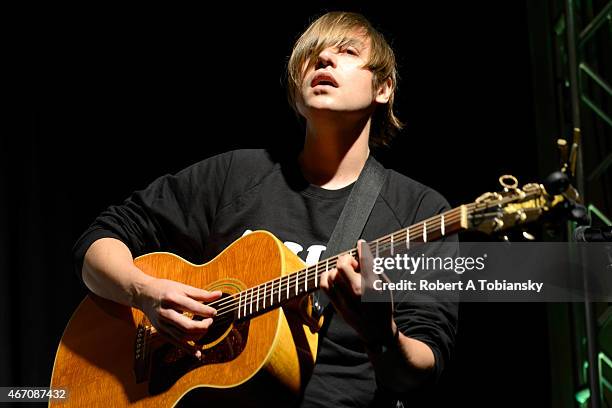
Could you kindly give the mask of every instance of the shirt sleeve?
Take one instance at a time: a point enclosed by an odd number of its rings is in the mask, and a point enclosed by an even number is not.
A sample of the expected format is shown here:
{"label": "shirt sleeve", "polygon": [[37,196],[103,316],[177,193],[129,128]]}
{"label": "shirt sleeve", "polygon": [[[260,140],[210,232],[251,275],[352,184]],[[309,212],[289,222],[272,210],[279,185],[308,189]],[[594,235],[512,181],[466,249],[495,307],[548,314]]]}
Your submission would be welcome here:
{"label": "shirt sleeve", "polygon": [[[406,336],[422,341],[430,347],[435,357],[434,382],[438,380],[451,356],[456,335],[458,320],[458,303],[456,297],[452,294],[425,301],[413,301],[410,291],[402,291],[400,296],[394,298],[395,305],[394,318],[399,330]],[[433,190],[427,190],[423,196],[412,224],[447,211],[450,207],[444,198]],[[427,254],[443,257],[456,256],[458,249],[458,240],[456,234],[442,240],[427,244]]]}
{"label": "shirt sleeve", "polygon": [[160,177],[143,190],[136,191],[121,204],[111,206],[101,213],[76,242],[73,249],[74,260],[77,276],[82,280],[81,272],[85,253],[96,240],[106,237],[118,239],[126,244],[134,257],[150,252],[159,251],[167,251],[172,252],[193,262],[199,262],[203,252],[203,245],[210,233],[216,210],[219,205],[234,152],[229,152],[206,159],[175,174]]}

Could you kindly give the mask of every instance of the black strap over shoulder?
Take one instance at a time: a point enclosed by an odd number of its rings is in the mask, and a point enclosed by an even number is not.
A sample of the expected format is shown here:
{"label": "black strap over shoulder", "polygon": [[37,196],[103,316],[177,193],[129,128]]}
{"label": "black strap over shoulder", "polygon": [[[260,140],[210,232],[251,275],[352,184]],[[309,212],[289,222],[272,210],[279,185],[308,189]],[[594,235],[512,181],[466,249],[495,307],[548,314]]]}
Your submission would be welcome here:
{"label": "black strap over shoulder", "polygon": [[[360,237],[362,233],[386,178],[385,168],[370,155],[351,191],[332,233],[325,252],[321,255],[321,259],[335,255],[353,248]],[[323,314],[325,308],[329,303],[329,298],[321,291],[316,291],[313,296],[313,305],[315,314],[319,315]]]}

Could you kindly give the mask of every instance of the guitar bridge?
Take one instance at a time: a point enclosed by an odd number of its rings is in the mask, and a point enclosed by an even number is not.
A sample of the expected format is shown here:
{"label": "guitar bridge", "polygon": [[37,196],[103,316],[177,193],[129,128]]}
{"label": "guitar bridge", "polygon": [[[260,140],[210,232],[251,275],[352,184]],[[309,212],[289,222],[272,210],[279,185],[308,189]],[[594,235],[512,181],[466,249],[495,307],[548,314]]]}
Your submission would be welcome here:
{"label": "guitar bridge", "polygon": [[151,349],[149,340],[151,332],[152,326],[141,323],[138,326],[136,333],[136,337],[134,345],[134,371],[136,379],[136,383],[141,383],[149,380],[150,372],[150,353]]}

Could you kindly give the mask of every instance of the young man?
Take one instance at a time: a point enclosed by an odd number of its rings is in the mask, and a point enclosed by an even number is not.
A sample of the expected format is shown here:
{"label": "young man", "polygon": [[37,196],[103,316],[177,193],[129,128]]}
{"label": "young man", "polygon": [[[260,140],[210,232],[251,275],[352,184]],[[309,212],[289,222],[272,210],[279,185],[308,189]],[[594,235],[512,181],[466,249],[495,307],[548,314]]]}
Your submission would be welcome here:
{"label": "young man", "polygon": [[[182,344],[205,333],[215,318],[215,310],[200,303],[216,300],[220,294],[149,276],[134,266],[133,257],[153,251],[169,251],[197,263],[210,260],[232,242],[249,231],[263,229],[273,233],[310,265],[319,260],[350,192],[370,156],[369,145],[385,145],[401,126],[393,112],[393,101],[396,84],[396,66],[393,52],[384,39],[363,16],[351,13],[336,12],[323,15],[309,27],[297,41],[289,62],[289,100],[305,122],[305,143],[299,156],[276,160],[268,152],[256,150],[232,151],[200,162],[174,175],[161,177],[144,190],[134,193],[123,205],[111,207],[102,213],[75,245],[77,266],[87,287],[100,296],[143,310],[157,329],[174,341]],[[348,256],[339,260],[338,267],[321,278],[320,286],[328,295],[337,314],[321,336],[316,367],[303,395],[302,406],[371,406],[392,400],[392,394],[403,394],[435,382],[449,358],[456,327],[456,305],[445,303],[419,304],[396,300],[394,307],[380,308],[373,314],[366,303],[360,302],[361,286],[358,261]],[[363,239],[371,240],[429,217],[446,209],[447,202],[434,191],[391,170],[386,170],[386,178],[363,233]],[[205,317],[201,322],[183,316],[183,310]]]}

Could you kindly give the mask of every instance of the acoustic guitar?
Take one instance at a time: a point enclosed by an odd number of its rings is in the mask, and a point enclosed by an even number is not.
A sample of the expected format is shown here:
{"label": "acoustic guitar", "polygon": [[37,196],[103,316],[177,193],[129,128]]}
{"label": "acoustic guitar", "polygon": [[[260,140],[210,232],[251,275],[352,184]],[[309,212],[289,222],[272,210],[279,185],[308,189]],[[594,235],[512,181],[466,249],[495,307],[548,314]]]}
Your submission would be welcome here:
{"label": "acoustic guitar", "polygon": [[[162,406],[167,407],[201,401],[205,407],[221,402],[226,406],[289,406],[300,394],[315,363],[317,350],[317,325],[308,313],[309,307],[289,307],[293,300],[318,289],[321,273],[335,267],[339,254],[308,267],[270,232],[256,231],[237,240],[211,261],[202,265],[195,265],[171,253],[151,253],[134,259],[137,267],[154,277],[173,280],[210,291],[221,290],[223,297],[209,304],[217,309],[217,316],[206,335],[193,344],[201,350],[201,359],[164,340],[140,310],[124,306],[91,294],[82,301],[67,325],[57,350],[50,386],[67,390],[67,400],[51,400],[49,405],[84,407]],[[562,202],[575,199],[575,191],[571,187],[558,194],[549,194],[541,184],[527,184],[520,190],[514,176],[501,176],[502,192],[484,194],[473,203],[460,206],[368,243],[374,252],[392,249],[398,252],[416,242],[433,241],[465,229],[476,229],[489,233],[532,221]],[[355,248],[346,252],[357,258]]]}

